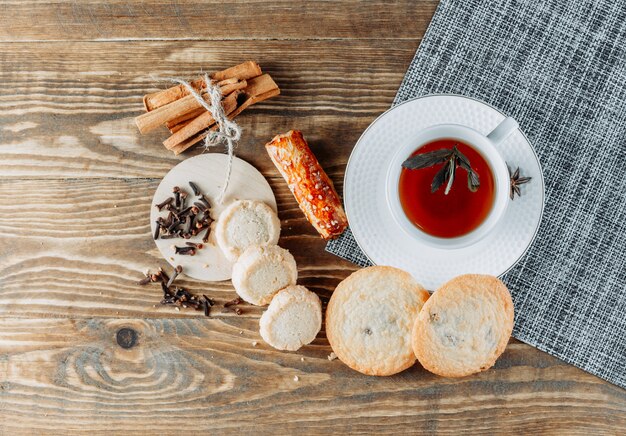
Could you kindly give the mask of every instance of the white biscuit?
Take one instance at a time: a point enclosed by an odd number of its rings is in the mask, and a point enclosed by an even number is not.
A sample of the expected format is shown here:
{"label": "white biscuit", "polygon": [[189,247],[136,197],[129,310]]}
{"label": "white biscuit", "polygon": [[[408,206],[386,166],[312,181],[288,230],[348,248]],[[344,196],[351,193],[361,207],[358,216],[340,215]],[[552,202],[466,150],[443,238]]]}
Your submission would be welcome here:
{"label": "white biscuit", "polygon": [[318,296],[303,286],[294,285],[286,287],[275,295],[268,308],[260,318],[260,333],[263,340],[273,347],[280,350],[296,351],[303,346],[312,342],[321,328],[322,318],[322,306]]}
{"label": "white biscuit", "polygon": [[217,243],[223,252],[226,258],[232,261],[236,261],[240,254],[248,247],[254,245],[268,245],[277,243],[280,235],[280,222],[275,212],[263,202],[246,200],[232,202],[220,215],[216,223],[215,232]]}
{"label": "white biscuit", "polygon": [[425,369],[442,376],[451,377],[459,377],[482,371],[491,367],[504,350],[509,340],[513,328],[514,312],[511,296],[505,285],[496,277],[485,275],[469,274],[457,277],[444,284],[431,296],[416,319],[413,331],[413,349],[418,359]]}
{"label": "white biscuit", "polygon": [[288,250],[275,245],[268,246],[251,246],[244,251],[233,266],[232,281],[236,292],[247,302],[257,305],[267,305],[278,291],[290,285],[295,285],[297,278],[297,266],[295,260]]}
{"label": "white biscuit", "polygon": [[374,266],[357,271],[341,282],[335,290],[329,302],[326,314],[326,334],[333,350],[340,360],[350,367],[365,374],[382,376],[395,374],[413,365],[416,359],[411,346],[411,330],[416,317],[428,297],[428,293],[406,272],[395,268],[383,266]]}

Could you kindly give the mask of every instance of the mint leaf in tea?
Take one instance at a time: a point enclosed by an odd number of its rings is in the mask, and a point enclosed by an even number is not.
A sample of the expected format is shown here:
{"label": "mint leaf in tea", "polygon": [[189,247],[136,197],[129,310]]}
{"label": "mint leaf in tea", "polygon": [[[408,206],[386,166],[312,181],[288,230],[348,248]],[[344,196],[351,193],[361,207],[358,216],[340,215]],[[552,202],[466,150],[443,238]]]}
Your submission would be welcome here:
{"label": "mint leaf in tea", "polygon": [[[491,168],[481,154],[469,145],[453,139],[443,139],[431,142],[419,148],[404,161],[399,183],[399,197],[404,211],[408,219],[424,232],[437,237],[450,238],[462,236],[476,229],[488,216],[495,200],[495,183]],[[458,177],[466,178],[467,183],[460,184],[455,182]]]}

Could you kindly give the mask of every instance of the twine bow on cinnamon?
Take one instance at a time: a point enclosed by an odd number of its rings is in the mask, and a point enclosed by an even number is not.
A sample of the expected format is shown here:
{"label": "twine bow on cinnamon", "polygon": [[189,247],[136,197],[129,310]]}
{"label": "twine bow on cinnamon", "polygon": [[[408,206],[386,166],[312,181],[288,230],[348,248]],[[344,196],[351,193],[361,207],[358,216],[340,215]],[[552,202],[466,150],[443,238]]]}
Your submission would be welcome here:
{"label": "twine bow on cinnamon", "polygon": [[225,180],[217,200],[221,204],[227,190],[232,170],[232,165],[234,157],[234,147],[241,137],[241,129],[238,124],[227,117],[222,101],[222,93],[220,87],[213,83],[208,74],[204,74],[204,80],[207,92],[210,98],[210,105],[200,93],[193,88],[189,82],[181,79],[171,79],[172,81],[181,85],[197,100],[200,105],[210,113],[218,128],[217,130],[210,129],[204,139],[204,144],[205,150],[218,145],[225,144],[227,147],[228,157]]}
{"label": "twine bow on cinnamon", "polygon": [[234,155],[234,149],[241,136],[241,128],[232,120],[244,110],[254,104],[280,94],[280,90],[269,74],[263,74],[259,65],[252,60],[199,78],[190,82],[179,79],[172,79],[177,85],[168,89],[146,95],[143,100],[146,112],[134,119],[142,135],[164,124],[172,134],[162,144],[177,155],[204,139],[205,149],[222,144],[226,145],[229,157],[226,174],[226,180],[218,200],[221,202],[228,187]]}

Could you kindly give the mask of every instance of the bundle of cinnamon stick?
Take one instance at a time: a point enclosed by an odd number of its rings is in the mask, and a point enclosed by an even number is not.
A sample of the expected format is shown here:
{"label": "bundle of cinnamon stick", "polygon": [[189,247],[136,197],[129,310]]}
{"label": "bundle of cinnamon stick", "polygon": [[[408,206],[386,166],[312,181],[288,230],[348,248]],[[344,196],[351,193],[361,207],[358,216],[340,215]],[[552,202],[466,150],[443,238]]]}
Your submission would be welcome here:
{"label": "bundle of cinnamon stick", "polygon": [[[206,137],[209,129],[216,129],[215,121],[212,116],[183,85],[178,85],[165,90],[145,95],[143,99],[146,113],[134,118],[141,133],[145,134],[162,125],[166,126],[172,134],[163,143],[167,149],[171,150],[178,155]],[[233,119],[243,111],[252,105],[280,94],[280,90],[269,74],[263,74],[259,65],[251,60],[241,64],[209,75],[213,84],[219,86],[223,96],[222,103],[225,112],[229,119]],[[204,79],[202,78],[189,82],[191,86],[200,93],[205,100],[210,103]]]}

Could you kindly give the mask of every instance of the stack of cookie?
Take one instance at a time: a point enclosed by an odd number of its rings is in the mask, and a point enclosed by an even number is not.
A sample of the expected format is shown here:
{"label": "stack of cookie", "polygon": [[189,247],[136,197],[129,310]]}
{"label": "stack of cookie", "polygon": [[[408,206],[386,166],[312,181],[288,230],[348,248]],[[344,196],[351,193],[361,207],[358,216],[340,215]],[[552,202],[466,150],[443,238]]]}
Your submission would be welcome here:
{"label": "stack of cookie", "polygon": [[294,258],[287,250],[276,245],[280,235],[280,222],[275,212],[268,205],[257,201],[242,200],[233,202],[220,215],[216,223],[215,232],[217,243],[227,258],[234,262],[232,273],[233,286],[240,297],[247,302],[259,306],[269,305],[268,309],[263,315],[260,321],[260,332],[263,339],[272,346],[278,349],[295,351],[305,344],[312,342],[321,328],[322,316],[321,302],[315,293],[311,292],[302,286],[296,286],[297,276],[297,266]]}
{"label": "stack of cookie", "polygon": [[408,273],[392,267],[374,266],[356,272],[339,284],[330,300],[326,314],[326,331],[331,347],[340,360],[350,367],[365,374],[383,376],[395,374],[411,366],[418,360],[425,369],[442,376],[459,377],[482,371],[491,367],[506,347],[513,327],[513,304],[506,286],[495,277],[475,274],[463,275],[453,279],[442,286],[431,296]]}

